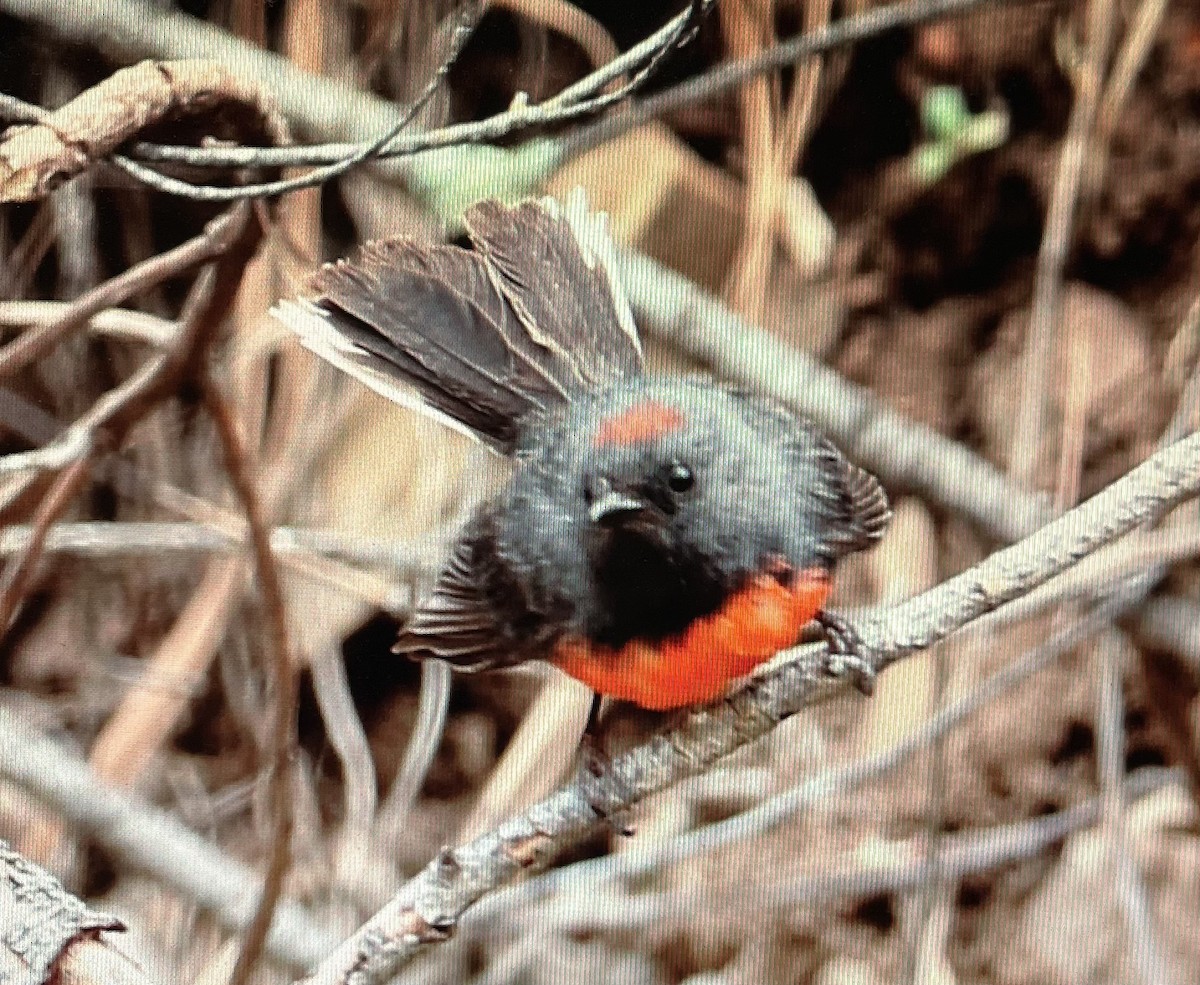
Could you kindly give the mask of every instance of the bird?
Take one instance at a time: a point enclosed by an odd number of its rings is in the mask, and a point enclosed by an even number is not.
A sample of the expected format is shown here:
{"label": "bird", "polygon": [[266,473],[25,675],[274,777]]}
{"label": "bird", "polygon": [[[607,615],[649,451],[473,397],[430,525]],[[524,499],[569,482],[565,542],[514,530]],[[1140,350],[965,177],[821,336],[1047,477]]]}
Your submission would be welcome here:
{"label": "bird", "polygon": [[433,586],[401,629],[393,652],[417,659],[440,658],[462,672],[507,667],[533,660],[547,661],[602,696],[660,712],[717,700],[759,665],[813,629],[829,642],[831,671],[850,674],[869,692],[871,665],[850,622],[825,607],[839,561],[878,542],[891,516],[887,495],[876,477],[849,460],[815,425],[763,396],[702,376],[658,376],[648,372],[633,314],[616,275],[615,251],[603,213],[591,212],[580,189],[561,202],[547,197],[508,205],[485,199],[463,215],[467,246],[394,237],[365,244],[352,256],[321,267],[302,296],[280,302],[272,312],[313,351],[394,402],[420,408],[513,460],[511,478],[464,523]]}

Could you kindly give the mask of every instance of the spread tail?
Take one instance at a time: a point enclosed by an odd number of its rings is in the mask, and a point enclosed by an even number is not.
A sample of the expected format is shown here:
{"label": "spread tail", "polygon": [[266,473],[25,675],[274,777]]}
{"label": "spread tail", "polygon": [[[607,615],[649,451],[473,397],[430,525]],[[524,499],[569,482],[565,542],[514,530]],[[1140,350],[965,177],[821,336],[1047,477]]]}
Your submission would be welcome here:
{"label": "spread tail", "polygon": [[575,191],[564,206],[549,198],[508,207],[489,200],[475,205],[463,216],[473,250],[396,238],[366,244],[353,258],[326,265],[314,278],[312,297],[282,302],[272,310],[275,317],[299,334],[304,345],[390,399],[425,410],[505,453],[512,450],[521,416],[571,400],[572,394],[603,387],[621,377],[641,372],[642,353],[632,313],[608,263],[611,246],[602,214],[589,213],[581,190]]}

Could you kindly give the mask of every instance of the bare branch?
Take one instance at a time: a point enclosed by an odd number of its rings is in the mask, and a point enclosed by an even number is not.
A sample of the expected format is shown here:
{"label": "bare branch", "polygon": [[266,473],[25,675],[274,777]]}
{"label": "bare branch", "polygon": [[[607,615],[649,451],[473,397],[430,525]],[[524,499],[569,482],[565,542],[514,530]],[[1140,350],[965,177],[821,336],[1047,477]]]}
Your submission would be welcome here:
{"label": "bare branch", "polygon": [[[608,816],[700,770],[765,733],[796,712],[843,689],[846,681],[831,678],[822,645],[786,652],[746,686],[721,703],[690,713],[677,727],[614,761],[608,774],[599,780],[584,776],[498,828],[465,845],[442,853],[304,981],[310,985],[370,985],[381,982],[428,944],[447,938],[469,905],[525,871],[546,862],[562,848],[591,833],[600,823],[598,807]],[[926,593],[861,621],[858,628],[879,670],[908,654],[937,642],[983,615],[1027,592],[1138,525],[1153,522],[1180,503],[1200,493],[1200,470],[1194,468],[1200,449],[1200,432],[1156,454],[1110,487],[1026,539]]]}
{"label": "bare branch", "polygon": [[208,224],[200,234],[175,248],[136,265],[84,294],[66,307],[55,321],[36,327],[0,349],[0,378],[13,374],[39,358],[62,339],[86,323],[102,309],[114,306],[152,286],[220,256],[241,233],[245,227],[246,215],[242,210],[232,209]]}
{"label": "bare branch", "polygon": [[[115,861],[133,871],[145,873],[212,913],[219,924],[233,931],[246,928],[262,883],[259,875],[185,826],[177,817],[142,797],[102,785],[85,761],[72,749],[31,729],[6,708],[0,706],[0,777],[31,793],[111,853]],[[295,901],[282,901],[278,907],[266,947],[274,959],[293,967],[309,967],[330,951],[335,943],[328,930]]]}
{"label": "bare branch", "polygon": [[386,130],[339,160],[300,177],[233,187],[197,185],[160,174],[142,165],[127,159],[120,162],[122,167],[133,176],[155,190],[203,201],[225,202],[280,195],[288,192],[320,186],[379,156],[382,149],[406,128],[433,96],[464,47],[483,12],[483,4],[474,0],[465,7],[451,40],[450,51],[421,93]]}
{"label": "bare branch", "polygon": [[235,102],[252,107],[260,116],[264,129],[274,142],[289,143],[285,122],[261,94],[221,64],[197,59],[170,62],[147,61],[117,72],[53,112],[45,113],[35,125],[10,130],[0,141],[0,201],[30,201],[43,198],[57,186],[107,156],[145,127],[169,115],[207,110],[222,103]]}
{"label": "bare branch", "polygon": [[[49,873],[25,859],[0,839],[0,981],[21,981],[36,982],[59,981],[66,965],[78,963],[78,951],[85,942],[100,942],[101,932],[123,930],[123,924],[114,917],[94,910],[72,895]],[[120,985],[130,985],[139,980],[126,976],[114,980]]]}

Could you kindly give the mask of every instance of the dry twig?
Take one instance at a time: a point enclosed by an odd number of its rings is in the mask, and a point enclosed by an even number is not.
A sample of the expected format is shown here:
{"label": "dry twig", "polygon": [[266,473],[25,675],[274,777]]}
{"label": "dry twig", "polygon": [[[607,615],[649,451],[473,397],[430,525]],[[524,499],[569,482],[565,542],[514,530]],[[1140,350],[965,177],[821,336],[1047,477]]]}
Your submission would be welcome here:
{"label": "dry twig", "polygon": [[[62,742],[37,733],[6,708],[0,706],[0,778],[29,792],[110,853],[114,861],[130,870],[146,874],[212,914],[219,925],[235,931],[247,927],[261,886],[261,876],[190,829],[174,815],[142,797],[104,785],[77,752]],[[274,960],[293,967],[309,967],[332,949],[335,940],[325,925],[294,901],[286,900],[278,905],[266,948]]]}
{"label": "dry twig", "polygon": [[169,116],[207,110],[230,103],[248,106],[259,115],[264,132],[274,143],[289,143],[286,123],[259,90],[219,63],[197,59],[168,62],[147,61],[119,71],[53,112],[42,114],[36,124],[11,130],[0,141],[0,202],[33,201],[44,197],[65,181],[112,154],[115,149],[148,126]]}
{"label": "dry twig", "polygon": [[270,738],[271,760],[269,775],[273,826],[268,856],[268,868],[259,904],[246,932],[240,954],[231,978],[231,985],[244,985],[259,959],[283,885],[291,856],[292,814],[291,778],[294,755],[294,721],[299,677],[289,651],[287,625],[281,581],[272,552],[263,508],[254,482],[245,445],[229,407],[207,371],[201,373],[206,407],[215,424],[224,454],[226,470],[240,500],[248,524],[257,576],[267,615],[268,639],[273,666],[275,704]]}

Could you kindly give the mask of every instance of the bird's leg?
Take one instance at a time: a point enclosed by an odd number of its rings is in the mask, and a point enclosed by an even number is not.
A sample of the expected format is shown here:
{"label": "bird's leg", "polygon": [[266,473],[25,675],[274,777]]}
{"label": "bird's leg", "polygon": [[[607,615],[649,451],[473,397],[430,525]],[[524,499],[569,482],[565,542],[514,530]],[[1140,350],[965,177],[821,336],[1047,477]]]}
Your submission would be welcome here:
{"label": "bird's leg", "polygon": [[600,722],[600,715],[603,702],[603,695],[598,692],[593,692],[588,715],[582,737],[581,742],[598,741],[598,730]]}
{"label": "bird's leg", "polygon": [[586,724],[580,739],[581,766],[580,771],[580,781],[589,805],[596,814],[619,834],[629,836],[635,832],[627,816],[623,803],[628,799],[623,797],[620,785],[611,772],[611,759],[604,747],[601,725],[601,713],[604,697],[598,692],[594,691]]}
{"label": "bird's leg", "polygon": [[815,617],[821,636],[828,645],[827,671],[835,677],[851,677],[856,688],[867,697],[873,693],[877,673],[869,655],[869,651],[856,629],[841,615],[830,611],[822,610]]}

